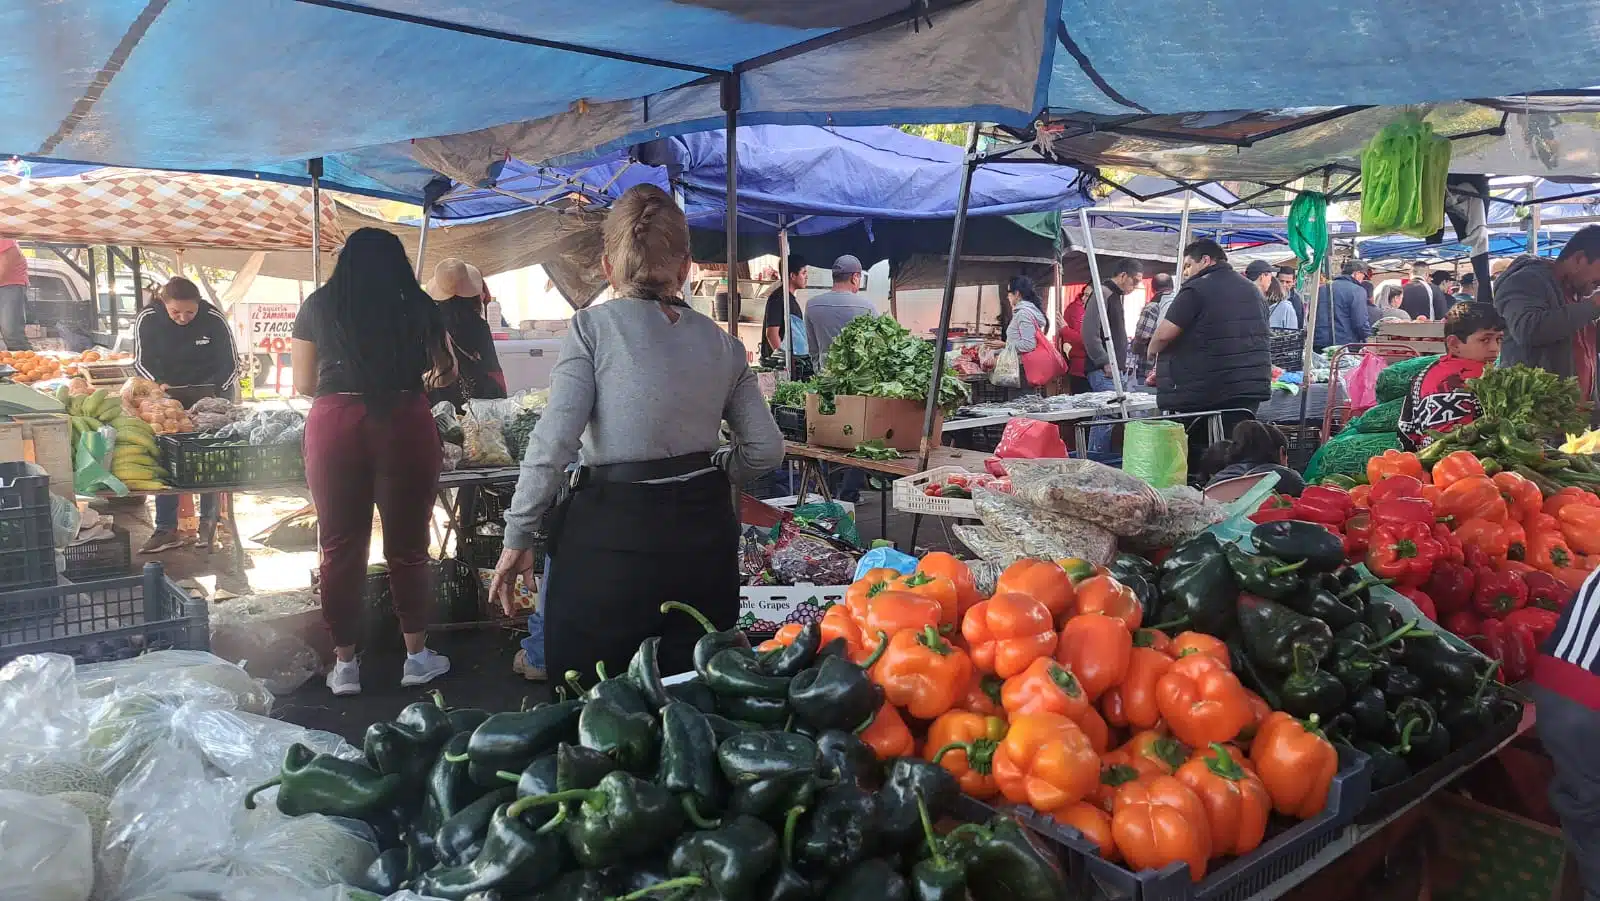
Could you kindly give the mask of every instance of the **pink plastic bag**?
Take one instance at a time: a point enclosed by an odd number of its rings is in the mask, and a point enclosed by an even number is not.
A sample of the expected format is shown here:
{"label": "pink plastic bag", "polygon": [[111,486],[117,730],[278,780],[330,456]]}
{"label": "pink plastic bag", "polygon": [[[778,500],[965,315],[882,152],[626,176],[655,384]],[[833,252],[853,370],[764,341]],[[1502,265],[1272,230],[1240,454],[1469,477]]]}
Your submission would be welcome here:
{"label": "pink plastic bag", "polygon": [[1356,367],[1343,376],[1346,390],[1350,398],[1351,413],[1358,413],[1376,405],[1376,386],[1379,373],[1386,367],[1387,361],[1377,354],[1365,353]]}
{"label": "pink plastic bag", "polygon": [[1024,418],[1014,418],[1009,421],[995,450],[995,456],[1001,458],[1062,458],[1068,455],[1057,424]]}

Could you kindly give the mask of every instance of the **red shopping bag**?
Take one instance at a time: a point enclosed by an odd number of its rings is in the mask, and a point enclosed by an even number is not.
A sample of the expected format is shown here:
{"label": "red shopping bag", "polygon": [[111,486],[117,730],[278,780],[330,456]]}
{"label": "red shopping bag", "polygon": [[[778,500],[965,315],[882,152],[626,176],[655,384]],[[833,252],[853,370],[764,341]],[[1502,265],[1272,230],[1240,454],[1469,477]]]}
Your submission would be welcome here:
{"label": "red shopping bag", "polygon": [[995,456],[999,458],[1062,458],[1068,455],[1057,424],[1024,418],[1014,418],[1009,421],[995,450]]}
{"label": "red shopping bag", "polygon": [[1040,329],[1036,326],[1036,344],[1033,350],[1019,354],[1025,377],[1029,384],[1036,386],[1042,386],[1054,379],[1066,374],[1068,370],[1067,361],[1051,339]]}

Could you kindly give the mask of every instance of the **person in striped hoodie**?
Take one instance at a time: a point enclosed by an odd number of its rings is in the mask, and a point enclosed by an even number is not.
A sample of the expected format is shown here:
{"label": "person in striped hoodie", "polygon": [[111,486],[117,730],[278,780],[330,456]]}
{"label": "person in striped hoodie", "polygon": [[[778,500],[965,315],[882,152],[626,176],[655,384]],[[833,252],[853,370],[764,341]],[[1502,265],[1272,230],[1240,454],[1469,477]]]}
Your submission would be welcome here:
{"label": "person in striped hoodie", "polygon": [[1549,796],[1578,866],[1586,901],[1600,901],[1600,569],[1588,577],[1564,612],[1556,628],[1541,647],[1532,670],[1530,692],[1537,708],[1536,732],[1556,765]]}

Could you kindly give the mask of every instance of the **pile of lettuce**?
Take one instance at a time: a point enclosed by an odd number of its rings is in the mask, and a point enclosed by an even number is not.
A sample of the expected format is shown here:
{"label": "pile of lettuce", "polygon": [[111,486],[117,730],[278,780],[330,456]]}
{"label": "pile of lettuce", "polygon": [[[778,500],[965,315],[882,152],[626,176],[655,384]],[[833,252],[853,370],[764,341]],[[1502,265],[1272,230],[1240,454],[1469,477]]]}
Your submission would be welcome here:
{"label": "pile of lettuce", "polygon": [[[940,358],[932,342],[917,339],[891,316],[860,316],[848,323],[830,346],[821,370],[811,381],[811,389],[821,396],[823,410],[831,410],[835,395],[857,395],[926,401],[936,359]],[[970,400],[969,390],[951,367],[945,366],[939,392],[938,405],[948,413]]]}

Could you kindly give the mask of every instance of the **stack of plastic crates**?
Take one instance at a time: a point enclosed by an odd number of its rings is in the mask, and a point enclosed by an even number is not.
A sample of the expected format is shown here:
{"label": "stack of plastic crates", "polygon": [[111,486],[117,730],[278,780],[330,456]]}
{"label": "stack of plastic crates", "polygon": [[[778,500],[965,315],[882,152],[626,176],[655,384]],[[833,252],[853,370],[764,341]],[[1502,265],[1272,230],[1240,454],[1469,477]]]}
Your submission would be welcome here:
{"label": "stack of plastic crates", "polygon": [[206,602],[192,597],[167,579],[159,563],[149,563],[141,575],[83,583],[0,592],[0,665],[23,654],[64,653],[82,664],[129,658],[149,651],[170,649],[209,650],[209,626]]}
{"label": "stack of plastic crates", "polygon": [[49,489],[49,475],[37,465],[25,462],[0,462],[0,594],[19,589],[55,585],[57,575]]}
{"label": "stack of plastic crates", "polygon": [[127,531],[119,527],[112,527],[113,534],[107,537],[67,546],[64,550],[65,564],[64,577],[70,581],[79,582],[125,576],[133,571],[131,537]]}

